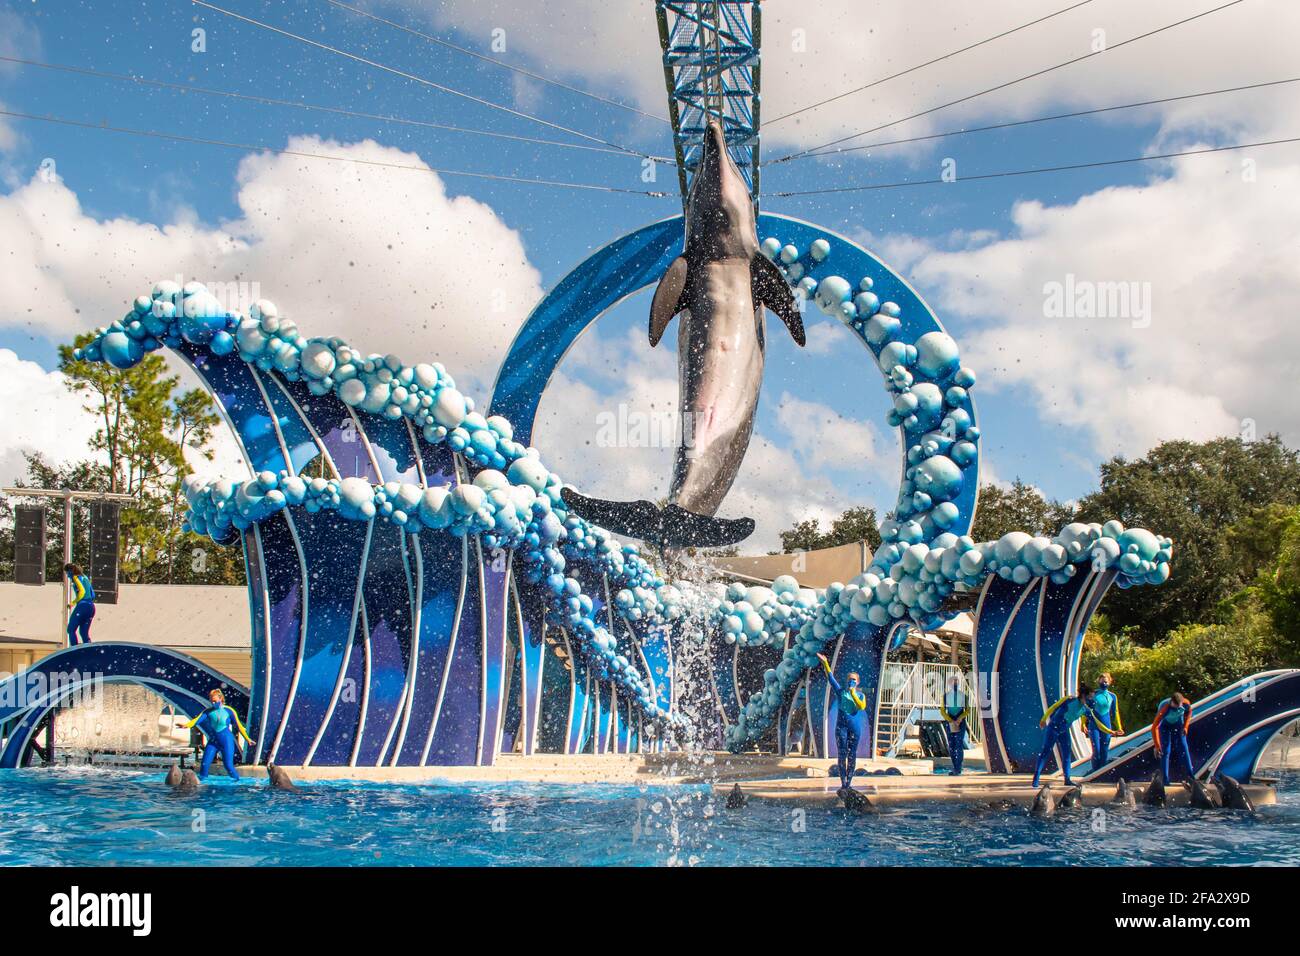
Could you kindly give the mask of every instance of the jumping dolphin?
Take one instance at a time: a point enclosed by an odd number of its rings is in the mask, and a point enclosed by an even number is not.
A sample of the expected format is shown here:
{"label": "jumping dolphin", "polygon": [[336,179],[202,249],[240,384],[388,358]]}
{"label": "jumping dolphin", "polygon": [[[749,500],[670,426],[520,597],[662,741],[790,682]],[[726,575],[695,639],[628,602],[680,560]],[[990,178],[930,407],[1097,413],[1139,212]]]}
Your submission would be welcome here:
{"label": "jumping dolphin", "polygon": [[726,799],[725,805],[727,809],[739,809],[745,807],[748,801],[748,798],[737,782],[729,793]]}
{"label": "jumping dolphin", "polygon": [[679,396],[682,430],[667,507],[661,510],[649,501],[615,502],[587,498],[566,487],[562,496],[573,510],[609,531],[674,547],[727,545],[743,539],[753,532],[753,519],[713,519],[735,479],[749,443],[764,367],[765,345],[763,305],[781,317],[798,346],[805,345],[805,331],[791,291],[778,267],[759,251],[755,213],[749,190],[726,148],[722,127],[712,120],[704,137],[702,158],[687,197],[685,251],[671,263],[656,288],[650,311],[649,342],[656,347],[673,316],[682,315],[678,333]]}

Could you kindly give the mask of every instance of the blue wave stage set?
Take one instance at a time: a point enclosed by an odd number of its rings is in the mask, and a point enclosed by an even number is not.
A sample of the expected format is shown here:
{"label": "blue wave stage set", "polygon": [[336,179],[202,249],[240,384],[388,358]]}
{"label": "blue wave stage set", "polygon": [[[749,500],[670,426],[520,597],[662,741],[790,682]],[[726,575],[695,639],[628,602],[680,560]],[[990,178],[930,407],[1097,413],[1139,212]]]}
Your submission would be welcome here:
{"label": "blue wave stage set", "polygon": [[[92,644],[68,648],[36,665],[45,670],[92,672],[150,687],[192,717],[201,712],[214,685],[247,720],[254,763],[357,768],[493,764],[502,753],[645,753],[716,739],[731,749],[786,750],[792,699],[805,690],[815,754],[835,758],[835,700],[816,655],[825,653],[835,671],[858,671],[872,707],[887,654],[911,628],[932,629],[951,615],[945,602],[957,591],[979,592],[974,659],[990,771],[1030,770],[1041,746],[1040,717],[1052,701],[1075,693],[1083,635],[1109,587],[1158,586],[1170,576],[1174,544],[1155,530],[1073,522],[1052,538],[1017,532],[986,543],[968,537],[977,504],[981,434],[971,393],[977,379],[932,311],[902,278],[862,247],[817,225],[765,211],[750,241],[794,297],[838,319],[882,377],[905,451],[899,493],[867,572],[816,592],[785,576],[769,586],[665,579],[637,550],[573,510],[532,438],[540,397],[565,354],[611,305],[671,274],[691,225],[688,213],[648,225],[603,246],[558,283],[527,318],[503,362],[489,407],[482,409],[438,362],[410,364],[333,338],[306,338],[269,300],[244,314],[227,312],[202,285],[159,282],[81,351],[80,358],[125,370],[162,347],[188,362],[211,392],[241,447],[251,477],[186,485],[191,529],[244,552],[252,633],[252,688],[245,689],[191,659],[140,645]],[[686,52],[695,49],[690,18],[680,18],[665,34],[665,61],[673,70],[678,159],[683,186],[708,158],[709,123],[721,123],[726,165],[740,170],[750,201],[757,201],[752,34],[747,20],[733,24],[738,53],[720,72],[735,94],[720,111],[691,94]],[[1300,713],[1300,671],[1261,673],[1197,703],[1190,739],[1197,772],[1249,779],[1268,740]],[[1155,767],[1149,730],[1118,739],[1107,764],[1083,780],[1148,779]],[[18,765],[38,725],[69,691],[60,684],[26,702],[0,763]],[[682,659],[707,660],[712,706],[687,707]],[[877,735],[867,732],[859,750],[868,757]],[[1080,736],[1073,744],[1081,766],[1088,747]]]}

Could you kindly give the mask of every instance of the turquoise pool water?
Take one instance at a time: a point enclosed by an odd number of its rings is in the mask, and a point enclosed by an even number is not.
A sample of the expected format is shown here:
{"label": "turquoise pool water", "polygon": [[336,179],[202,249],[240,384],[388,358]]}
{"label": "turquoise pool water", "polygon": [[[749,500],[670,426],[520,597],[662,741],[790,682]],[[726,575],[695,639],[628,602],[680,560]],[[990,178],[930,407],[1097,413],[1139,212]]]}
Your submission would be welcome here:
{"label": "turquoise pool water", "polygon": [[728,812],[705,787],[566,786],[527,784],[393,786],[339,782],[306,786],[296,793],[271,792],[260,784],[219,781],[190,796],[171,793],[161,782],[161,775],[90,768],[0,771],[0,864],[9,865],[689,865],[912,865],[927,864],[1030,865],[1071,864],[1126,865],[1300,865],[1300,774],[1290,773],[1281,781],[1279,803],[1254,815],[1184,809],[1110,812],[1100,833],[1089,814],[1079,812],[1040,822],[1024,813],[934,805],[889,811],[870,817],[849,817],[840,809],[808,807],[801,817],[785,804],[756,804]]}

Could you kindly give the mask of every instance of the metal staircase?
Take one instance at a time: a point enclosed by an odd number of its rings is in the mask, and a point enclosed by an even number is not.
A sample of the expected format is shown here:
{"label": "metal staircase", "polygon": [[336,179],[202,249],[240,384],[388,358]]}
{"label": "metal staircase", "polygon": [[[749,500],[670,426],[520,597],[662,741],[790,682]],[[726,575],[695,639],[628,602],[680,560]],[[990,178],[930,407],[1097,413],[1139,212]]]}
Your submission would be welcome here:
{"label": "metal staircase", "polygon": [[[977,701],[971,676],[955,665],[932,663],[887,663],[882,671],[880,695],[876,723],[875,753],[894,758],[907,738],[908,729],[923,720],[940,720],[944,693],[949,679],[955,675],[961,677],[968,701]],[[968,722],[969,739],[973,744],[982,741],[982,730],[979,719],[973,719]]]}

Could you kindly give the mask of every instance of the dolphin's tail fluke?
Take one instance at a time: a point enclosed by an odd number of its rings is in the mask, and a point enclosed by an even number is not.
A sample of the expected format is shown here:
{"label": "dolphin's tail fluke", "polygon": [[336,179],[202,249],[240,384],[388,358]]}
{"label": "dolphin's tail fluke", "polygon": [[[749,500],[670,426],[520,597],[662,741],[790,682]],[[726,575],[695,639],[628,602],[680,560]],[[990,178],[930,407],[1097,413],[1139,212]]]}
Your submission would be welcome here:
{"label": "dolphin's tail fluke", "polygon": [[561,493],[564,501],[572,511],[594,524],[616,534],[635,538],[669,548],[703,547],[707,548],[728,546],[743,540],[753,533],[755,523],[751,518],[722,519],[696,514],[671,503],[662,509],[647,500],[620,502],[589,498],[566,486]]}

